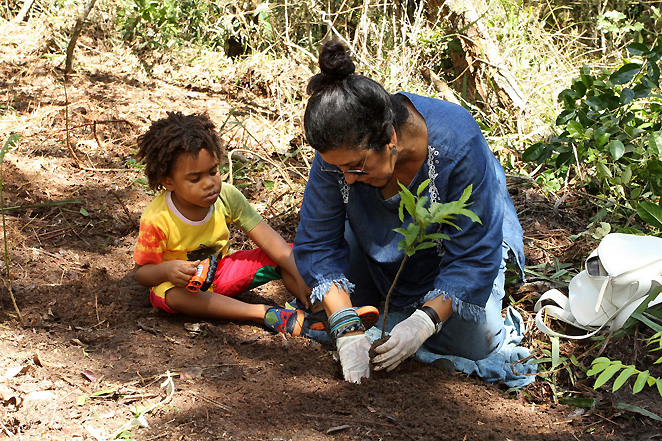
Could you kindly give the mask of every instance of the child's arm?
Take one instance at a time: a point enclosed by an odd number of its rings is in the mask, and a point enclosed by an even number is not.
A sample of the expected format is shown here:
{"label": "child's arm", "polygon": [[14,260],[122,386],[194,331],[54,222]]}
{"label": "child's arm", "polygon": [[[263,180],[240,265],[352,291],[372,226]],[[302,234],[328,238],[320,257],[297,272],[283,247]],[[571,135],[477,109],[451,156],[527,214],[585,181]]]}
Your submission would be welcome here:
{"label": "child's arm", "polygon": [[274,230],[263,220],[259,224],[247,233],[248,237],[272,259],[280,268],[284,283],[286,287],[306,308],[310,308],[310,297],[311,290],[304,281],[299,272],[296,266],[293,253],[289,244]]}
{"label": "child's arm", "polygon": [[139,284],[148,287],[152,287],[157,286],[164,282],[169,281],[174,285],[178,287],[185,287],[190,279],[196,273],[196,267],[199,261],[193,261],[173,260],[162,262],[159,264],[148,264],[141,266],[136,264],[135,271],[135,277]]}

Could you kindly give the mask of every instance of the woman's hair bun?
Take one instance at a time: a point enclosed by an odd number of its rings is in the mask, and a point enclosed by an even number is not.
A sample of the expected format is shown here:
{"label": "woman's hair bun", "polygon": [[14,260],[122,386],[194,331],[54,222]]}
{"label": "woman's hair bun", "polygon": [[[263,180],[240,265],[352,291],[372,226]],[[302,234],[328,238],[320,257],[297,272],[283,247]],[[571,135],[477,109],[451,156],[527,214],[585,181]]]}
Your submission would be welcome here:
{"label": "woman's hair bun", "polygon": [[355,66],[346,47],[342,43],[337,40],[328,40],[323,46],[320,52],[319,59],[319,65],[322,73],[331,79],[336,80],[341,80],[355,72]]}

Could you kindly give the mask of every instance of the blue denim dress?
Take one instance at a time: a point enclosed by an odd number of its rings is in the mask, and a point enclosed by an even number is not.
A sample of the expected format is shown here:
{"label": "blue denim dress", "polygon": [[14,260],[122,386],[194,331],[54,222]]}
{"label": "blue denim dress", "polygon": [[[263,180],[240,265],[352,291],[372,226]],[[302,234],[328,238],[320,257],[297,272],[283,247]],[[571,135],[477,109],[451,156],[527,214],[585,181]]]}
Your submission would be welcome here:
{"label": "blue denim dress", "polygon": [[[410,309],[440,295],[452,301],[454,314],[444,325],[440,334],[445,334],[451,329],[450,320],[462,322],[462,326],[473,326],[472,332],[493,321],[489,334],[493,336],[504,325],[500,313],[506,259],[512,258],[521,270],[524,263],[522,232],[514,207],[507,190],[504,171],[489,148],[475,120],[463,107],[447,102],[402,92],[424,118],[428,129],[428,147],[427,158],[408,187],[413,193],[425,179],[431,180],[423,194],[431,201],[443,203],[458,200],[468,185],[473,185],[470,208],[482,221],[476,224],[463,215],[453,221],[460,229],[441,224],[430,225],[429,231],[446,233],[451,240],[440,241],[436,247],[420,251],[409,258],[391,297],[391,306]],[[321,171],[333,167],[316,154],[304,195],[294,249],[296,263],[305,281],[311,286],[313,303],[323,299],[331,285],[335,283],[349,292],[354,305],[376,303],[375,294],[383,300],[405,255],[397,246],[402,237],[392,229],[403,226],[398,215],[400,194],[385,200],[379,189],[360,182],[348,185],[342,174]],[[486,306],[491,297],[496,313],[486,313]],[[493,349],[501,343],[492,338],[488,345]],[[411,222],[411,218],[405,214],[404,226]],[[443,352],[456,352],[451,348],[439,349]]]}

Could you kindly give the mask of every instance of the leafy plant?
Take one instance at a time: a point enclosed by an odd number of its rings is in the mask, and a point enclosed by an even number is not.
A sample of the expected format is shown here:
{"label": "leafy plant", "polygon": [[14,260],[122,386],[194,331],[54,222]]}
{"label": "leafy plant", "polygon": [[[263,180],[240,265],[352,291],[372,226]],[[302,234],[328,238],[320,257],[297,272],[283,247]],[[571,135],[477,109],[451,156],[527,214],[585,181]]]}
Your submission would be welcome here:
{"label": "leafy plant", "polygon": [[[570,88],[561,92],[558,98],[564,108],[555,121],[559,134],[547,142],[538,142],[527,148],[522,157],[525,161],[543,163],[553,170],[558,187],[561,183],[586,187],[589,192],[600,199],[605,208],[600,215],[603,219],[609,216],[614,220],[627,218],[634,212],[646,211],[648,204],[638,211],[639,205],[646,201],[654,205],[662,194],[662,97],[660,93],[660,61],[662,57],[662,41],[650,48],[641,43],[633,43],[627,47],[632,59],[613,72],[606,71],[594,72],[586,65],[581,68],[579,77],[574,79]],[[549,173],[544,173],[545,184],[549,186]]]}
{"label": "leafy plant", "polygon": [[469,217],[472,221],[482,223],[477,215],[466,208],[472,192],[471,184],[464,190],[462,195],[457,201],[445,203],[431,203],[427,208],[429,198],[421,195],[430,182],[429,178],[420,184],[415,195],[405,186],[399,183],[401,200],[399,208],[399,219],[404,225],[405,219],[405,210],[409,215],[412,221],[405,228],[400,227],[393,230],[403,235],[404,239],[397,244],[404,252],[404,257],[388,292],[385,300],[384,319],[381,331],[381,339],[385,339],[385,331],[387,322],[390,297],[408,258],[414,255],[417,251],[434,247],[442,240],[449,240],[449,236],[440,232],[428,232],[428,227],[433,224],[449,225],[461,229],[452,222],[456,216],[461,215]]}
{"label": "leafy plant", "polygon": [[647,383],[650,386],[657,386],[658,391],[662,397],[662,378],[656,378],[650,375],[650,370],[640,371],[633,365],[624,365],[621,361],[617,360],[613,361],[606,357],[599,357],[593,361],[591,369],[586,374],[592,376],[598,375],[594,385],[596,389],[611,380],[616,373],[621,372],[614,381],[612,388],[613,393],[623,386],[627,380],[636,375],[636,379],[632,389],[633,394],[640,392]]}
{"label": "leafy plant", "polygon": [[567,375],[571,384],[574,385],[576,380],[576,370],[582,371],[586,371],[586,368],[575,354],[571,354],[567,356],[561,354],[561,343],[559,338],[554,336],[550,336],[550,349],[542,348],[541,350],[544,356],[535,360],[535,363],[541,365],[549,363],[549,370],[538,370],[537,375],[549,384],[552,392],[552,400],[557,403],[569,404],[578,407],[589,407],[595,403],[585,401],[583,398],[570,395],[565,395],[558,390],[559,378],[559,374],[563,372]]}
{"label": "leafy plant", "polygon": [[[158,407],[161,407],[172,398],[176,389],[170,372],[168,370],[165,375],[165,380],[161,383],[160,387],[165,390],[166,397],[148,406],[141,406],[132,408],[133,418],[124,424],[110,435],[106,435],[101,431],[95,427],[87,424],[85,428],[97,441],[105,441],[118,439],[133,440],[135,435],[129,429],[137,427],[150,427],[146,419],[146,415]],[[100,395],[115,394],[114,390],[103,390],[96,394]],[[86,400],[79,397],[77,405],[84,405]]]}
{"label": "leafy plant", "polygon": [[[616,373],[621,372],[613,382],[612,392],[616,391],[622,387],[628,379],[636,375],[636,379],[632,390],[633,394],[640,392],[647,383],[650,387],[657,386],[658,391],[662,397],[662,379],[651,376],[649,370],[640,371],[633,365],[626,365],[618,360],[611,360],[606,357],[599,357],[592,362],[592,367],[586,374],[590,376],[598,375],[594,385],[596,389],[611,380]],[[662,326],[650,318],[658,319],[662,318],[662,312],[648,309],[649,303],[659,295],[662,289],[659,287],[652,290],[631,315],[622,328],[614,335],[618,337],[634,326],[638,321],[654,330],[655,334],[646,340],[651,352],[662,349]],[[658,364],[662,363],[662,356],[653,363]]]}
{"label": "leafy plant", "polygon": [[119,27],[125,40],[135,41],[138,49],[167,49],[181,45],[188,45],[192,43],[199,47],[224,51],[229,57],[244,54],[248,48],[258,49],[264,41],[267,46],[275,41],[270,21],[270,12],[267,3],[260,3],[254,11],[250,4],[242,5],[231,1],[212,2],[204,0],[165,1],[147,0],[129,0],[119,12]]}
{"label": "leafy plant", "polygon": [[597,29],[609,32],[616,33],[616,32],[621,33],[643,30],[643,23],[629,20],[628,21],[626,15],[619,11],[612,10],[598,16],[597,25]]}

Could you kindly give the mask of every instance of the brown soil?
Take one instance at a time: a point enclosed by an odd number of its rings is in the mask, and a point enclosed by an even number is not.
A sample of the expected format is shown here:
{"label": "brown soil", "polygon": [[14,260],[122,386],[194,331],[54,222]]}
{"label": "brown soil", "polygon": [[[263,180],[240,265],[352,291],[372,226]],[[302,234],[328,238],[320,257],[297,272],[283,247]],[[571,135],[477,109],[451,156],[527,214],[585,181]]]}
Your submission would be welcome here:
{"label": "brown soil", "polygon": [[[166,75],[169,63],[161,60],[148,75],[139,62],[105,52],[103,39],[84,34],[77,50],[76,71],[65,84],[56,60],[46,57],[52,30],[33,24],[4,25],[0,33],[0,83],[4,92],[0,110],[0,132],[2,144],[13,131],[22,135],[19,147],[6,155],[3,165],[4,206],[22,206],[5,213],[11,291],[22,314],[22,324],[4,287],[0,294],[0,437],[24,440],[105,440],[112,435],[135,440],[484,440],[661,439],[652,419],[614,408],[615,401],[627,401],[660,414],[660,397],[650,388],[633,398],[627,391],[616,398],[605,390],[593,391],[585,378],[576,378],[575,390],[596,399],[600,406],[588,411],[554,403],[549,383],[540,380],[520,392],[409,360],[391,374],[379,376],[359,385],[344,382],[331,348],[305,339],[275,335],[255,324],[197,320],[164,313],[151,307],[146,289],[136,283],[132,274],[132,255],[140,212],[152,198],[138,181],[141,172],[129,162],[137,134],[166,110],[207,111],[220,125],[232,107],[244,124],[223,130],[229,148],[248,148],[263,159],[246,154],[245,174],[235,173],[235,182],[277,230],[292,241],[307,158],[293,150],[301,139],[296,132],[285,143],[276,140],[288,132],[286,115],[301,115],[301,108],[282,109],[273,90],[279,81],[302,82],[307,72],[292,63],[263,61],[224,73],[227,82],[205,85],[202,78],[191,87]],[[522,187],[513,191],[519,206],[529,206],[523,218],[530,263],[543,263],[559,249],[571,258],[586,251],[569,249],[562,238],[586,226],[567,214],[559,215],[548,202]],[[244,300],[278,304],[290,299],[281,284],[274,282],[243,295]],[[141,411],[149,427],[125,427]],[[516,293],[526,307],[537,288],[529,285],[529,291]],[[546,340],[530,332],[526,344],[540,348]],[[547,249],[539,243],[556,237],[557,250]],[[235,249],[250,246],[236,234]],[[78,202],[47,205],[73,199]]]}

